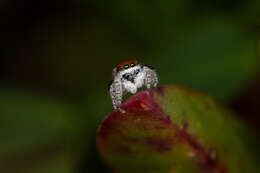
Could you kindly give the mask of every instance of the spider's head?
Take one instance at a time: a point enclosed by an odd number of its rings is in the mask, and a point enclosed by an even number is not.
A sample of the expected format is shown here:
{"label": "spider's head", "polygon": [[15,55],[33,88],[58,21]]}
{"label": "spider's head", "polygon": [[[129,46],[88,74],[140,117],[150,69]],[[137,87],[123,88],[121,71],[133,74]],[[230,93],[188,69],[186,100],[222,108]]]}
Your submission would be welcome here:
{"label": "spider's head", "polygon": [[129,60],[122,62],[116,66],[116,71],[119,72],[126,71],[135,67],[139,65],[139,62],[135,59],[131,59],[133,60]]}
{"label": "spider's head", "polygon": [[117,75],[119,75],[123,77],[125,79],[131,81],[135,80],[134,79],[138,74],[141,70],[141,66],[139,62],[135,59],[131,59],[133,60],[128,60],[121,63],[116,66],[113,71],[112,75],[113,77]]}

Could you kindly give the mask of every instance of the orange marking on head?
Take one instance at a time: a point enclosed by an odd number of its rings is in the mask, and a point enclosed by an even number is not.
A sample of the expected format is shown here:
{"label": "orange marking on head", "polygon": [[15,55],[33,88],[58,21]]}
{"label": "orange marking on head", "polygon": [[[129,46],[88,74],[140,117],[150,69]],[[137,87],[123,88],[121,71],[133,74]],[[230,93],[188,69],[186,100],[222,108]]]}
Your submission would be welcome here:
{"label": "orange marking on head", "polygon": [[138,64],[138,60],[134,59],[130,59],[132,60],[129,60],[122,62],[116,66],[117,72],[122,70],[127,69],[132,67],[132,64],[134,64],[134,66]]}

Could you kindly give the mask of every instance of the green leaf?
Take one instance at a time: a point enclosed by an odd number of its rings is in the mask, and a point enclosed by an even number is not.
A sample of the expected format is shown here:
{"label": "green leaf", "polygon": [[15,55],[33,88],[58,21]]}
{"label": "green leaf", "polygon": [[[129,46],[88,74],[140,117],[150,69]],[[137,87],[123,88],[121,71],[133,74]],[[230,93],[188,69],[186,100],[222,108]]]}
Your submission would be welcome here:
{"label": "green leaf", "polygon": [[253,173],[259,172],[259,142],[253,130],[249,127],[228,109],[217,103],[211,98],[201,93],[179,86],[162,86],[157,89],[143,91],[133,96],[124,102],[122,108],[126,112],[113,111],[107,116],[100,126],[97,135],[97,146],[101,156],[108,166],[117,172],[158,172],[162,173],[181,172],[221,172],[242,173],[246,172]]}
{"label": "green leaf", "polygon": [[45,96],[20,89],[13,89],[4,88],[0,88],[0,123],[1,127],[0,134],[1,141],[0,146],[0,172],[10,173],[17,172],[30,173],[34,172],[43,173],[47,172],[50,173],[54,172],[57,173],[61,172],[66,173],[73,172],[75,168],[75,164],[74,161],[76,157],[69,145],[74,142],[71,136],[74,132],[71,117],[77,115],[75,109],[72,104],[67,103],[63,101],[49,96]]}

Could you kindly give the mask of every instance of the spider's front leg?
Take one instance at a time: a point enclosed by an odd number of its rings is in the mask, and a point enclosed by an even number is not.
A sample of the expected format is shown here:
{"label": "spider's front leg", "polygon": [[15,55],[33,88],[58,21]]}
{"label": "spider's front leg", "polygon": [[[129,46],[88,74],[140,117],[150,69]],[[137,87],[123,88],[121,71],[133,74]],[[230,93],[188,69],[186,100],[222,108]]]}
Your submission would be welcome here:
{"label": "spider's front leg", "polygon": [[120,107],[122,103],[122,99],[123,95],[122,86],[120,79],[115,78],[113,82],[110,84],[109,89],[110,95],[114,109],[116,109],[120,108]]}
{"label": "spider's front leg", "polygon": [[158,77],[156,72],[154,68],[150,66],[143,66],[144,70],[146,73],[145,80],[145,84],[148,89],[152,88],[151,87],[151,86],[156,87],[157,87],[158,83]]}

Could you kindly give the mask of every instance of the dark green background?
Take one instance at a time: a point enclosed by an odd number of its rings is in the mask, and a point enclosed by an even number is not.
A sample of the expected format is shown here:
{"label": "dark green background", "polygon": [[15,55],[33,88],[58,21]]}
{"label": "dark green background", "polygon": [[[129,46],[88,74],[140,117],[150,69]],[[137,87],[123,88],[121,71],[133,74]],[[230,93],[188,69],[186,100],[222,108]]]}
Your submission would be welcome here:
{"label": "dark green background", "polygon": [[42,1],[24,0],[1,0],[0,5],[0,39],[1,61],[0,74],[0,172],[51,173],[62,173],[103,171],[104,167],[95,150],[95,137],[97,126],[112,108],[111,102],[107,90],[107,85],[111,78],[111,72],[114,66],[123,60],[136,58],[145,64],[150,64],[157,69],[161,84],[180,84],[206,93],[227,104],[232,103],[242,91],[252,84],[257,77],[259,66],[258,48],[260,17],[260,4],[258,0],[233,0],[229,1],[185,0],[142,1],[132,0],[121,1],[67,0],[48,0]]}

